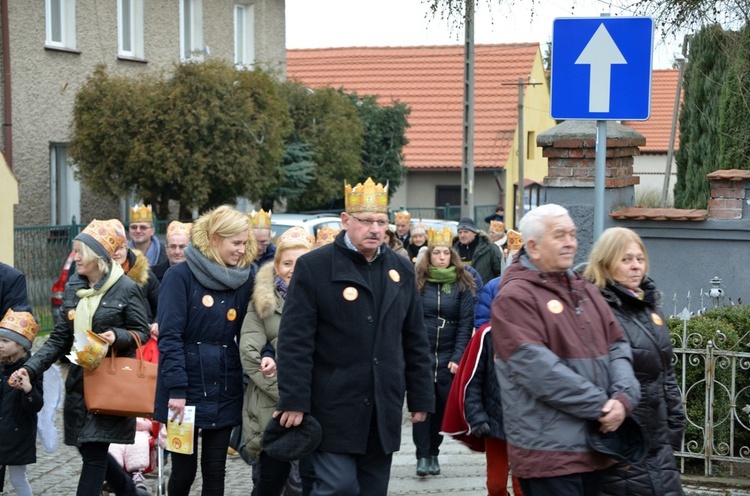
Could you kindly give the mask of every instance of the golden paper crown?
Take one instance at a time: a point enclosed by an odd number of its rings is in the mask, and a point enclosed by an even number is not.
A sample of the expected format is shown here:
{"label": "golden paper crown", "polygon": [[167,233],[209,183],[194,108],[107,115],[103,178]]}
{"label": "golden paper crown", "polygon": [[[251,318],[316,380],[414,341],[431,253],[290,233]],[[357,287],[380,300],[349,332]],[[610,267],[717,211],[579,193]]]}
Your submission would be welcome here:
{"label": "golden paper crown", "polygon": [[430,227],[427,233],[428,243],[429,247],[441,246],[442,247],[451,247],[453,243],[453,231],[447,226],[439,230],[436,230]]}
{"label": "golden paper crown", "polygon": [[309,250],[312,250],[315,242],[315,238],[312,234],[308,233],[306,229],[300,226],[296,226],[288,229],[278,237],[277,248],[277,253],[285,249],[296,247],[303,247]]}
{"label": "golden paper crown", "polygon": [[127,239],[124,226],[119,219],[111,219],[108,221],[120,239],[120,245],[118,245],[118,249],[123,244],[127,244]]}
{"label": "golden paper crown", "polygon": [[503,222],[495,220],[491,220],[490,223],[489,228],[489,232],[493,232],[501,235],[505,233],[505,225]]}
{"label": "golden paper crown", "polygon": [[411,226],[410,232],[412,235],[417,234],[422,234],[426,235],[427,234],[427,230],[426,226],[422,223],[418,223]]}
{"label": "golden paper crown", "polygon": [[15,312],[9,308],[5,315],[0,322],[0,328],[14,332],[24,337],[32,344],[40,328],[40,326],[35,320],[31,313],[25,311]]}
{"label": "golden paper crown", "polygon": [[272,213],[270,209],[267,213],[262,208],[258,213],[254,210],[247,215],[250,217],[251,224],[253,229],[271,229],[271,217]]}
{"label": "golden paper crown", "polygon": [[168,239],[174,235],[183,235],[189,238],[190,236],[193,224],[191,223],[184,223],[177,221],[172,221],[169,225],[166,232],[166,238]]}
{"label": "golden paper crown", "polygon": [[345,209],[347,213],[359,213],[363,212],[382,213],[387,213],[388,205],[388,184],[385,186],[379,183],[376,185],[372,178],[368,178],[363,184],[359,183],[353,188],[345,182]]}
{"label": "golden paper crown", "polygon": [[85,331],[89,344],[85,345],[83,349],[75,351],[77,364],[85,369],[92,370],[96,369],[101,363],[107,354],[108,348],[107,342],[99,335],[89,330]]}
{"label": "golden paper crown", "polygon": [[146,223],[153,224],[153,211],[151,205],[141,205],[140,208],[137,204],[130,208],[130,223]]}
{"label": "golden paper crown", "polygon": [[506,247],[507,245],[508,250],[518,250],[522,247],[523,243],[523,237],[521,233],[514,230],[509,230],[507,233],[507,242]]}
{"label": "golden paper crown", "polygon": [[111,257],[120,246],[122,242],[124,233],[119,233],[110,221],[94,220],[79,234],[79,237],[75,237],[87,244],[99,256],[106,259],[105,254],[100,252],[95,246],[91,246],[91,239],[100,245]]}
{"label": "golden paper crown", "polygon": [[395,222],[398,223],[406,223],[406,224],[410,223],[411,219],[411,214],[407,211],[403,210],[395,213]]}
{"label": "golden paper crown", "polygon": [[319,228],[316,234],[315,248],[318,248],[334,241],[335,237],[339,233],[341,229],[335,229],[328,226],[323,226]]}

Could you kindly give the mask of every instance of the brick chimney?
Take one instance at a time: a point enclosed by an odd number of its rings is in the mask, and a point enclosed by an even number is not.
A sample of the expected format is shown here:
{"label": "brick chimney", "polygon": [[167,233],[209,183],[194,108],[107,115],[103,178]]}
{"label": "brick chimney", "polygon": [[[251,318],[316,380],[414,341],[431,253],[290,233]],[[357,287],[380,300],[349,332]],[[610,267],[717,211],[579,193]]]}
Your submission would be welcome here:
{"label": "brick chimney", "polygon": [[708,203],[708,217],[712,219],[741,219],[743,216],[743,206],[747,197],[747,192],[750,187],[750,170],[743,170],[733,169],[731,170],[718,170],[708,174],[707,176],[710,181],[711,193]]}
{"label": "brick chimney", "polygon": [[[548,174],[544,179],[544,187],[594,187],[595,179],[596,135],[596,121],[576,121],[568,120],[538,135],[537,144],[543,149],[542,153],[548,160]],[[634,156],[639,155],[639,146],[646,145],[645,137],[634,130],[619,123],[610,121],[607,125],[606,164],[605,188],[621,188],[639,184],[640,178],[633,175]]]}

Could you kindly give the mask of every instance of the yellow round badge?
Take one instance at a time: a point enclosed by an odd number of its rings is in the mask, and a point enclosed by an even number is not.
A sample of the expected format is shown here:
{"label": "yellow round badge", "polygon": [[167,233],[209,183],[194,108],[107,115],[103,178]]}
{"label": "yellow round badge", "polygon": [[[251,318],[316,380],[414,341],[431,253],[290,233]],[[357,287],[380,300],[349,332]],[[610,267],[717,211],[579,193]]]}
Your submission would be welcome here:
{"label": "yellow round badge", "polygon": [[344,299],[348,301],[354,301],[358,296],[358,291],[356,288],[352,287],[348,287],[344,289],[343,294]]}
{"label": "yellow round badge", "polygon": [[391,269],[389,272],[389,275],[391,279],[395,282],[399,282],[400,280],[400,275],[395,269]]}
{"label": "yellow round badge", "polygon": [[214,300],[212,296],[210,295],[206,295],[202,298],[202,302],[205,307],[209,307],[213,306],[214,302]]}
{"label": "yellow round badge", "polygon": [[237,316],[237,312],[235,309],[231,308],[227,311],[227,319],[231,322],[235,320]]}
{"label": "yellow round badge", "polygon": [[661,326],[663,325],[663,321],[661,317],[656,313],[652,313],[651,316],[652,320],[656,325]]}
{"label": "yellow round badge", "polygon": [[557,300],[553,299],[553,300],[548,301],[547,306],[548,310],[552,313],[555,314],[559,314],[563,312],[563,306],[561,302]]}
{"label": "yellow round badge", "polygon": [[76,310],[74,309],[70,309],[67,314],[68,319],[72,321],[73,320],[74,320],[76,314]]}

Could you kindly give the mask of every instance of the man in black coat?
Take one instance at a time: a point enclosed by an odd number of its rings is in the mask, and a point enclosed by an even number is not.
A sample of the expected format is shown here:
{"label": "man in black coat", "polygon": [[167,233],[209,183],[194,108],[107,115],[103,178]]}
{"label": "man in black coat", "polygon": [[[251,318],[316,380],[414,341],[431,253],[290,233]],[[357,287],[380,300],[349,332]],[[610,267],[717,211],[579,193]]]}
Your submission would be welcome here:
{"label": "man in black coat", "polygon": [[333,242],[298,258],[288,291],[279,331],[277,361],[280,400],[275,415],[283,426],[294,428],[308,414],[317,419],[323,431],[322,443],[310,456],[316,479],[312,494],[386,495],[393,452],[400,448],[402,410],[405,392],[412,422],[422,422],[435,406],[428,345],[420,299],[411,262],[393,252],[384,243],[384,232],[388,228],[387,189],[369,179],[363,184],[346,188],[346,212],[341,214],[343,230]]}
{"label": "man in black coat", "polygon": [[11,308],[18,311],[29,306],[28,300],[26,279],[23,273],[12,267],[4,263],[0,262],[0,316],[4,316],[8,309]]}

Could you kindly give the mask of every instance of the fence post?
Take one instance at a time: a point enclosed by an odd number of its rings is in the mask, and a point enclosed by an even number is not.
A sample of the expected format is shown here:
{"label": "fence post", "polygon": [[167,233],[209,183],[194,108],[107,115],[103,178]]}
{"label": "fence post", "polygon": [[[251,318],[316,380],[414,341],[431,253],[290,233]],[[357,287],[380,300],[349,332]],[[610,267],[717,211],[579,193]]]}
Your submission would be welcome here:
{"label": "fence post", "polygon": [[705,462],[704,467],[704,476],[710,476],[712,473],[713,435],[714,413],[713,405],[714,395],[714,382],[715,374],[713,353],[714,349],[713,340],[708,340],[706,349],[705,402],[704,441]]}

